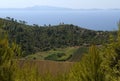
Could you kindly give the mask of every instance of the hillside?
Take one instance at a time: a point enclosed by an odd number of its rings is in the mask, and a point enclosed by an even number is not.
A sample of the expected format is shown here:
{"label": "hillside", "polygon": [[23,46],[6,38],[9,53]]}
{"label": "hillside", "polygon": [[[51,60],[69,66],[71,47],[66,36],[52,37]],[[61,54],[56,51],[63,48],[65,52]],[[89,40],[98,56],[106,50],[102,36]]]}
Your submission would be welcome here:
{"label": "hillside", "polygon": [[73,46],[88,46],[92,44],[100,45],[106,42],[108,42],[107,39],[108,39],[110,34],[112,34],[116,35],[116,32],[101,31],[97,31],[86,29],[70,24],[62,24],[54,26],[51,25],[47,26],[40,26],[33,24],[35,25],[26,25],[26,22],[24,21],[18,21],[12,18],[7,17],[6,19],[0,19],[0,28],[8,33],[9,40],[10,42],[15,41],[16,41],[17,44],[21,45],[22,49],[24,52],[24,56],[41,51],[45,51],[58,48],[63,48]]}

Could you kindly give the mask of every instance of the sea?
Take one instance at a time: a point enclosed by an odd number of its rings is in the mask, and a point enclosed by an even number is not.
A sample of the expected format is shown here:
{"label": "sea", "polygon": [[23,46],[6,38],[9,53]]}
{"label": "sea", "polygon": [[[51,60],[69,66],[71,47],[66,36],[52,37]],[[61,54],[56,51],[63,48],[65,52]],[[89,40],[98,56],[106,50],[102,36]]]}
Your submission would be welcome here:
{"label": "sea", "polygon": [[50,25],[48,24],[55,25],[59,25],[61,23],[67,24],[71,24],[84,28],[95,30],[101,30],[106,31],[117,30],[118,28],[118,23],[120,20],[120,10],[84,10],[68,11],[47,11],[31,10],[10,10],[12,11],[8,10],[9,11],[5,10],[0,10],[0,18],[4,18],[9,17],[16,19],[19,21],[20,20],[26,21],[29,25],[37,24],[41,26],[46,25]]}

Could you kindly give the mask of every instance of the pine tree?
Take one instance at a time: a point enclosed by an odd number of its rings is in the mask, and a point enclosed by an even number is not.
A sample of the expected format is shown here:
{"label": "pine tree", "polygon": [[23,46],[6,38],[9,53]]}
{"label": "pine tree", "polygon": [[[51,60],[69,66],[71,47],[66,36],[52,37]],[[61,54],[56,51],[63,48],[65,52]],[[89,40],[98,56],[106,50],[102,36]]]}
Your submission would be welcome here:
{"label": "pine tree", "polygon": [[15,65],[14,61],[15,63],[15,59],[17,56],[15,55],[20,55],[20,51],[17,50],[20,50],[19,45],[18,47],[15,43],[9,44],[6,34],[5,36],[3,32],[2,35],[0,32],[0,80],[3,81],[14,81],[14,77],[15,71],[14,73],[15,68],[14,63]]}
{"label": "pine tree", "polygon": [[117,39],[116,39],[112,36],[111,35],[110,42],[110,43],[105,45],[102,49],[103,49],[101,53],[102,55],[102,61],[103,59],[102,64],[102,68],[105,73],[106,77],[106,80],[109,81],[120,81],[120,22],[118,25],[119,27]]}
{"label": "pine tree", "polygon": [[88,54],[85,54],[79,63],[78,62],[72,70],[70,74],[70,81],[105,81],[104,72],[101,71],[101,65],[102,61],[100,56],[99,53],[99,52],[96,46],[91,46],[89,50]]}

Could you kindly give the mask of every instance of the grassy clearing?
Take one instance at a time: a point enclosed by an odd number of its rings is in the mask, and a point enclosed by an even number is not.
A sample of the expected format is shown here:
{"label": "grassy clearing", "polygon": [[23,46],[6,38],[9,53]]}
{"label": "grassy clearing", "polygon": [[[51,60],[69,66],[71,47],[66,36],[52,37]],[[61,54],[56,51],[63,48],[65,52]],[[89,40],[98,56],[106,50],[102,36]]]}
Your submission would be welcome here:
{"label": "grassy clearing", "polygon": [[29,59],[43,60],[48,60],[61,61],[65,61],[69,59],[79,48],[80,47],[69,47],[65,48],[60,48],[48,51],[41,52],[35,53],[37,54],[30,55],[24,58]]}

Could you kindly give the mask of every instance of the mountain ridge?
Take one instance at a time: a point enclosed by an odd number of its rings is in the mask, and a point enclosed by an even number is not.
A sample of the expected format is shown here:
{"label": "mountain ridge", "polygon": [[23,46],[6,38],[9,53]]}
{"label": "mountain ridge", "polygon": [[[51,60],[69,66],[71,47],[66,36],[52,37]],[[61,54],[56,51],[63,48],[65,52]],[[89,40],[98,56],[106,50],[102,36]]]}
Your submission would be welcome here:
{"label": "mountain ridge", "polygon": [[66,10],[71,11],[82,11],[89,10],[87,11],[91,10],[95,10],[93,11],[98,10],[120,10],[119,8],[115,8],[111,9],[113,8],[109,9],[101,9],[97,8],[85,9],[75,9],[62,7],[50,6],[36,6],[38,5],[29,7],[21,8],[0,8],[0,10],[39,10],[44,11],[42,10],[47,11],[51,11],[49,10],[56,11],[68,11]]}

